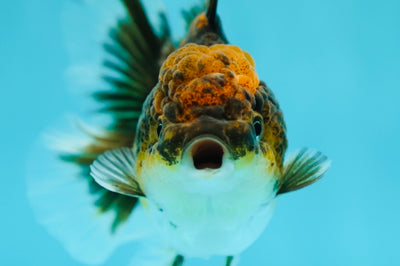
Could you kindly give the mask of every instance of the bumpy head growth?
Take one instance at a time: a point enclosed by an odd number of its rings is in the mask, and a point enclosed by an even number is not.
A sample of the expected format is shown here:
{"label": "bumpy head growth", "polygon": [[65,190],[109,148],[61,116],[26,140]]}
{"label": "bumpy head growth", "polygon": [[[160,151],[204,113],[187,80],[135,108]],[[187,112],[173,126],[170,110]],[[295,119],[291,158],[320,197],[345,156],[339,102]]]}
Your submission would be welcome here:
{"label": "bumpy head growth", "polygon": [[[222,44],[214,45],[209,47],[195,44],[187,44],[169,56],[161,68],[158,85],[154,95],[154,112],[160,115],[164,114],[171,122],[184,122],[190,121],[202,114],[199,108],[204,107],[218,106],[218,110],[223,111],[226,118],[236,119],[238,115],[248,112],[251,108],[251,102],[254,101],[254,95],[259,84],[259,80],[254,68],[254,61],[248,53],[235,46]],[[241,103],[241,110],[233,110],[231,105]]]}

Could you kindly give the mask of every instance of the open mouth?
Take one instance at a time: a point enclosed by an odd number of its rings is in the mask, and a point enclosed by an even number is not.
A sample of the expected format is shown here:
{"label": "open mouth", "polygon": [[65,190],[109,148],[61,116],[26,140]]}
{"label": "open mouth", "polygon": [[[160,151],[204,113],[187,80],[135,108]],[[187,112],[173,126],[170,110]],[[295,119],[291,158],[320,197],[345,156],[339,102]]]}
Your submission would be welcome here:
{"label": "open mouth", "polygon": [[221,144],[215,141],[208,139],[202,140],[197,142],[192,146],[191,150],[191,154],[193,161],[194,167],[199,170],[206,169],[218,169],[222,166],[223,160],[224,150]]}

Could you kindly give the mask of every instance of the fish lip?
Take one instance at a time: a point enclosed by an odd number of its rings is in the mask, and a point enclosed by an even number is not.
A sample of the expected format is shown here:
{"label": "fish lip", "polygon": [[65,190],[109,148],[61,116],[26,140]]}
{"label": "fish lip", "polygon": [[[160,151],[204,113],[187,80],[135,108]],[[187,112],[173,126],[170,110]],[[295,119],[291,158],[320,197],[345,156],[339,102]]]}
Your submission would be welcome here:
{"label": "fish lip", "polygon": [[203,134],[194,138],[184,145],[183,150],[184,151],[182,155],[183,156],[187,153],[189,152],[191,146],[192,146],[198,142],[206,140],[209,140],[214,141],[221,145],[223,148],[224,152],[230,153],[229,149],[227,147],[226,143],[218,137],[214,135],[210,134]]}
{"label": "fish lip", "polygon": [[[189,162],[194,165],[193,158],[190,153],[192,152],[191,146],[192,147],[195,145],[200,142],[209,140],[217,143],[221,146],[223,151],[222,162],[224,162],[231,152],[229,150],[225,142],[223,141],[218,137],[214,135],[209,134],[205,134],[198,136],[193,139],[186,144],[183,149],[184,152],[182,154],[181,161],[184,162],[184,161]],[[214,169],[207,168],[203,169],[200,170],[217,170],[219,169]]]}

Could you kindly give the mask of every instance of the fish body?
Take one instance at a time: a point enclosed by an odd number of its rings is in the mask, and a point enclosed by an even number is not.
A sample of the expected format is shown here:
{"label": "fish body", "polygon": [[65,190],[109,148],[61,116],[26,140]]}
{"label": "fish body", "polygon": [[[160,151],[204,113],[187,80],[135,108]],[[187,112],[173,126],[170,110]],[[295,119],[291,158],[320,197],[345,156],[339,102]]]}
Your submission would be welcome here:
{"label": "fish body", "polygon": [[156,231],[175,255],[172,265],[183,264],[183,257],[208,257],[214,255],[227,255],[227,264],[256,240],[265,228],[273,212],[278,195],[309,185],[322,177],[328,166],[325,155],[303,149],[289,160],[284,160],[287,147],[286,128],[280,106],[266,83],[260,80],[255,69],[255,63],[250,54],[235,45],[229,44],[223,33],[219,18],[216,13],[217,1],[211,0],[207,9],[191,19],[187,34],[178,47],[174,47],[165,28],[159,35],[154,33],[139,1],[125,0],[125,5],[131,19],[119,23],[117,28],[110,32],[115,44],[105,46],[106,50],[119,60],[120,64],[109,61],[105,63],[107,67],[119,73],[122,78],[105,77],[115,91],[96,93],[96,99],[110,104],[107,110],[116,118],[110,130],[102,136],[95,136],[94,141],[78,154],[63,155],[63,159],[81,166],[89,172],[88,180],[92,186],[102,193],[97,203],[105,212],[114,208],[117,214],[113,226],[113,230],[121,224],[141,205],[147,211]]}
{"label": "fish body", "polygon": [[[263,111],[259,105],[259,113],[252,108],[256,107],[255,93],[261,98],[265,86],[259,87],[259,81],[254,69],[254,63],[251,56],[236,46],[225,44],[215,44],[210,46],[187,43],[169,56],[161,67],[159,80],[145,104],[143,113],[140,119],[135,147],[136,155],[136,177],[161,232],[179,254],[186,256],[196,256],[207,257],[215,254],[226,255],[239,254],[257,238],[266,225],[272,212],[278,187],[278,180],[281,162],[276,163],[275,151],[266,143],[260,143],[266,138],[261,134],[257,135],[253,126],[254,121],[262,121]],[[279,116],[281,112],[276,108],[270,117]],[[157,127],[162,125],[162,129],[157,136]]]}

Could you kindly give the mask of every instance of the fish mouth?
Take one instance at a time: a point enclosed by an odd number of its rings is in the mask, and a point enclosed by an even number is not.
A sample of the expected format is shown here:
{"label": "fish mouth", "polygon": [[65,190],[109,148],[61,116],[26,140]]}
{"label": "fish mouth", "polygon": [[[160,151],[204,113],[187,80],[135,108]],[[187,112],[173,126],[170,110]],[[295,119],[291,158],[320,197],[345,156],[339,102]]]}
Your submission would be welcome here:
{"label": "fish mouth", "polygon": [[214,137],[207,136],[203,136],[197,138],[187,145],[186,154],[191,160],[194,168],[198,170],[211,169],[215,170],[216,169],[220,169],[223,165],[223,160],[224,156],[227,152],[227,150],[221,141],[220,141]]}

